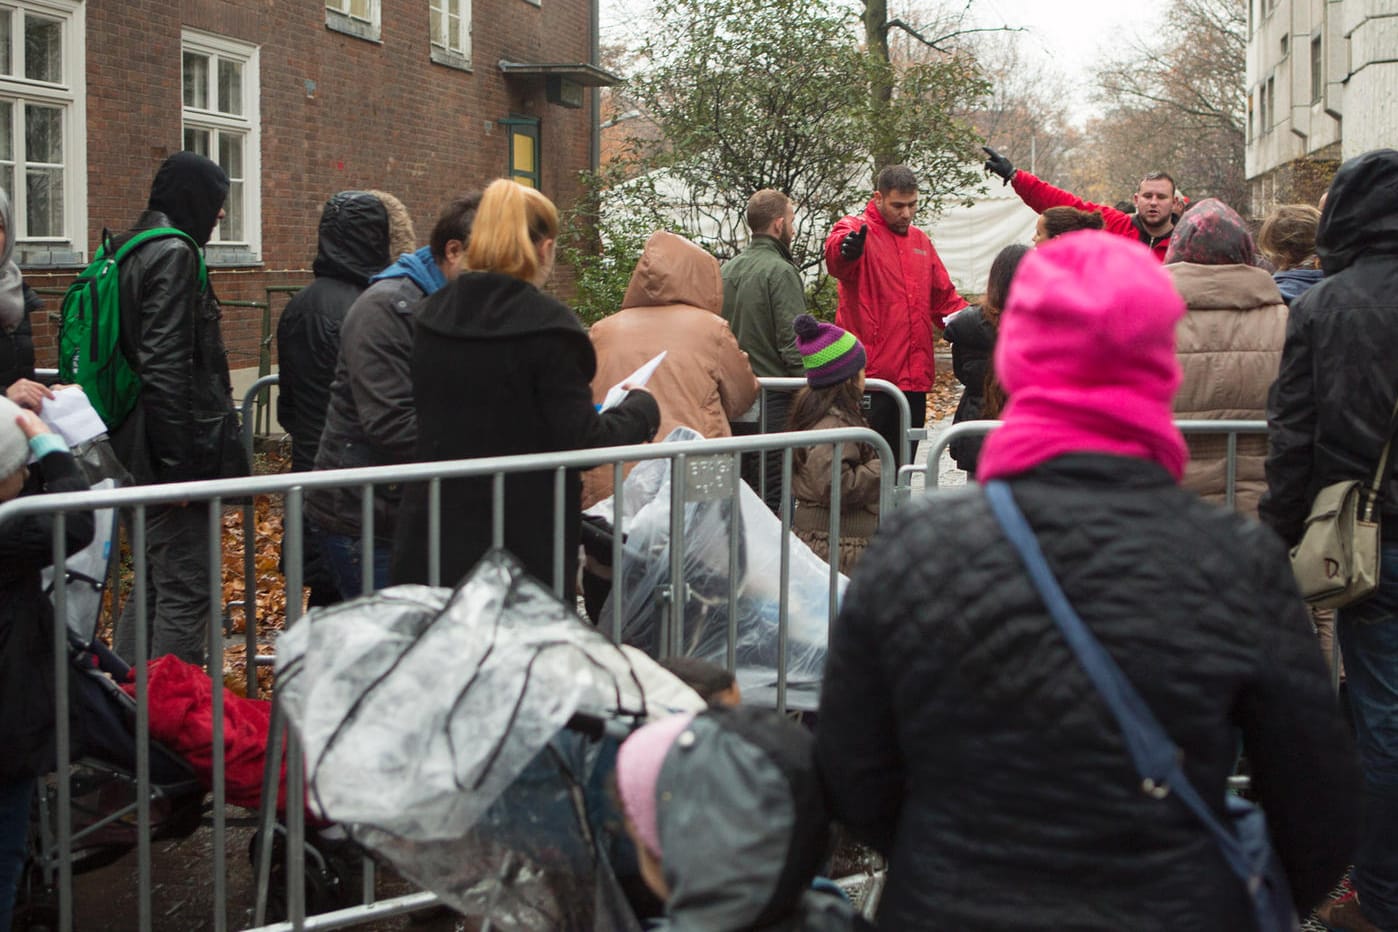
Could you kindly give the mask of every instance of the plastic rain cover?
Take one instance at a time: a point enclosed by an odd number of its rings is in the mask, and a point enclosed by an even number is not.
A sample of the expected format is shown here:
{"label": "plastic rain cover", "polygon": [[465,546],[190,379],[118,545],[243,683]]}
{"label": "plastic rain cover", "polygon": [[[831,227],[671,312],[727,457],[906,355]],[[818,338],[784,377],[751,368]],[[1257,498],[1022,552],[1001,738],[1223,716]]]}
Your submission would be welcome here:
{"label": "plastic rain cover", "polygon": [[[776,683],[779,634],[781,522],[750,487],[736,476],[731,455],[688,458],[685,497],[683,566],[685,599],[682,643],[668,653],[693,656],[726,666],[729,631],[730,529],[734,522],[733,489],[738,491],[738,541],[736,674],[744,694],[764,695]],[[611,599],[623,597],[623,639],[655,656],[660,646],[662,624],[669,612],[671,509],[671,463],[665,459],[640,462],[623,483],[623,568],[600,615],[605,628],[614,611]],[[793,697],[794,705],[813,705],[823,668],[828,640],[830,567],[793,534],[789,534],[788,686],[804,692],[806,701]],[[609,498],[588,511],[612,521],[614,500]],[[678,427],[666,441],[700,439],[699,433]],[[842,596],[848,579],[838,576],[837,597]]]}
{"label": "plastic rain cover", "polygon": [[638,652],[617,648],[588,626],[504,552],[487,555],[456,591],[402,585],[309,614],[280,637],[277,651],[278,697],[304,745],[309,803],[314,813],[342,824],[355,840],[388,859],[401,872],[467,915],[489,915],[492,929],[638,929],[612,872],[617,821],[603,788],[614,761],[616,739],[594,739],[562,728],[577,710],[633,726],[650,714],[703,706],[696,696]]}

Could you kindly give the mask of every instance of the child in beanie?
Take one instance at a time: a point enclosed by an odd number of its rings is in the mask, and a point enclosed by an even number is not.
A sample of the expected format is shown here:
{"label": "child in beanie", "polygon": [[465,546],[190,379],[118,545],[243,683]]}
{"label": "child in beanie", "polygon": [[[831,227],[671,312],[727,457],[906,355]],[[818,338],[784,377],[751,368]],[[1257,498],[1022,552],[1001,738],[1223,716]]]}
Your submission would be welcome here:
{"label": "child in beanie", "polygon": [[[0,743],[7,749],[0,759],[0,929],[9,929],[16,888],[25,861],[29,814],[35,777],[53,768],[54,685],[53,680],[53,609],[41,585],[41,570],[51,562],[53,521],[50,515],[29,515],[0,523],[0,706],[6,713],[0,724]],[[0,504],[21,496],[49,492],[85,491],[88,487],[65,443],[35,415],[0,396]],[[92,511],[67,513],[65,527],[67,553],[75,553],[90,542],[94,529]],[[32,454],[36,461],[32,467],[25,465]]]}
{"label": "child in beanie", "polygon": [[[788,418],[788,429],[795,431],[869,426],[862,412],[866,352],[857,337],[833,324],[820,322],[810,315],[799,315],[793,325],[808,384],[795,395]],[[865,444],[846,444],[842,447],[838,560],[840,572],[849,574],[878,525],[881,476],[881,463],[872,447]],[[792,529],[820,558],[830,561],[829,539],[833,444],[795,449],[793,456],[793,496],[796,506]]]}

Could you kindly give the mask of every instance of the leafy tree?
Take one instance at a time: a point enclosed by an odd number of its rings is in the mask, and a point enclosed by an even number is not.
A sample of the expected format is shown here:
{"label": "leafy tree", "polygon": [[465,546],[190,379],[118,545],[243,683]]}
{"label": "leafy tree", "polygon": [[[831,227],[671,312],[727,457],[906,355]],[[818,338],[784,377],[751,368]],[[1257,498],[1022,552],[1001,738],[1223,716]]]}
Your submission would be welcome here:
{"label": "leafy tree", "polygon": [[[616,281],[629,274],[639,253],[638,232],[666,228],[695,240],[722,260],[734,255],[748,239],[744,215],[748,196],[762,188],[775,188],[792,196],[797,214],[792,256],[803,271],[819,268],[823,238],[835,220],[868,199],[876,154],[890,151],[920,174],[924,204],[934,212],[952,192],[981,181],[975,158],[979,139],[959,115],[987,88],[970,56],[946,55],[935,61],[891,65],[860,45],[854,9],[815,0],[659,0],[654,16],[665,28],[655,30],[637,54],[634,75],[620,92],[660,130],[658,134],[635,133],[626,148],[635,155],[624,182],[612,177],[594,179],[598,240],[565,242],[564,259],[579,270],[580,291],[599,300],[594,308],[580,295],[585,314],[603,312],[600,302],[619,292]],[[875,81],[892,78],[894,89],[887,103],[874,107],[869,92]]]}

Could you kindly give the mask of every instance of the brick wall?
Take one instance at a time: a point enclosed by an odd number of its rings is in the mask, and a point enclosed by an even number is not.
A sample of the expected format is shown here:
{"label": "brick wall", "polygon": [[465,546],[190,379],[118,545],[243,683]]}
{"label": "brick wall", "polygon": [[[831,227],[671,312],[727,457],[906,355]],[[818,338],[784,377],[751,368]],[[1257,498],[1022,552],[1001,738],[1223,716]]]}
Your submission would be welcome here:
{"label": "brick wall", "polygon": [[[308,282],[319,214],[326,197],[339,190],[374,187],[397,195],[411,212],[420,243],[425,244],[439,208],[457,194],[504,175],[508,166],[507,133],[494,121],[513,114],[540,118],[542,190],[565,210],[580,196],[577,173],[588,167],[591,116],[587,103],[578,111],[547,104],[540,79],[503,79],[497,61],[586,62],[589,54],[589,0],[473,0],[472,65],[470,73],[430,62],[428,0],[382,0],[381,42],[367,42],[326,28],[324,0],[129,0],[120,4],[87,4],[88,244],[96,242],[103,227],[125,229],[144,207],[151,179],[163,158],[181,147],[181,32],[188,27],[258,45],[260,61],[262,262],[259,266],[212,270],[211,279],[222,300],[266,300],[266,286]],[[262,310],[228,307],[224,327],[234,367],[256,364]],[[63,288],[76,271],[25,270],[26,280],[36,288]],[[52,365],[54,334],[50,321],[34,317],[40,365]],[[571,295],[571,273],[561,268],[552,285],[565,299]],[[286,298],[273,297],[274,313]]]}

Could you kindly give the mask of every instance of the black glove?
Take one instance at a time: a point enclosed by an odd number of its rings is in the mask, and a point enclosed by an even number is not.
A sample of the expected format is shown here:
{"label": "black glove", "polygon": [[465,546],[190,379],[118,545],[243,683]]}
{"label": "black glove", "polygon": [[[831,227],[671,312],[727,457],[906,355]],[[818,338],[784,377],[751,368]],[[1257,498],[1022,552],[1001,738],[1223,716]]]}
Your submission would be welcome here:
{"label": "black glove", "polygon": [[1016,170],[1008,158],[1001,155],[995,150],[989,147],[983,146],[983,150],[989,157],[984,164],[985,170],[1002,178],[1004,184],[1008,184],[1014,177]]}
{"label": "black glove", "polygon": [[857,260],[862,254],[868,229],[867,224],[862,224],[858,232],[849,232],[840,243],[840,257],[847,261]]}

